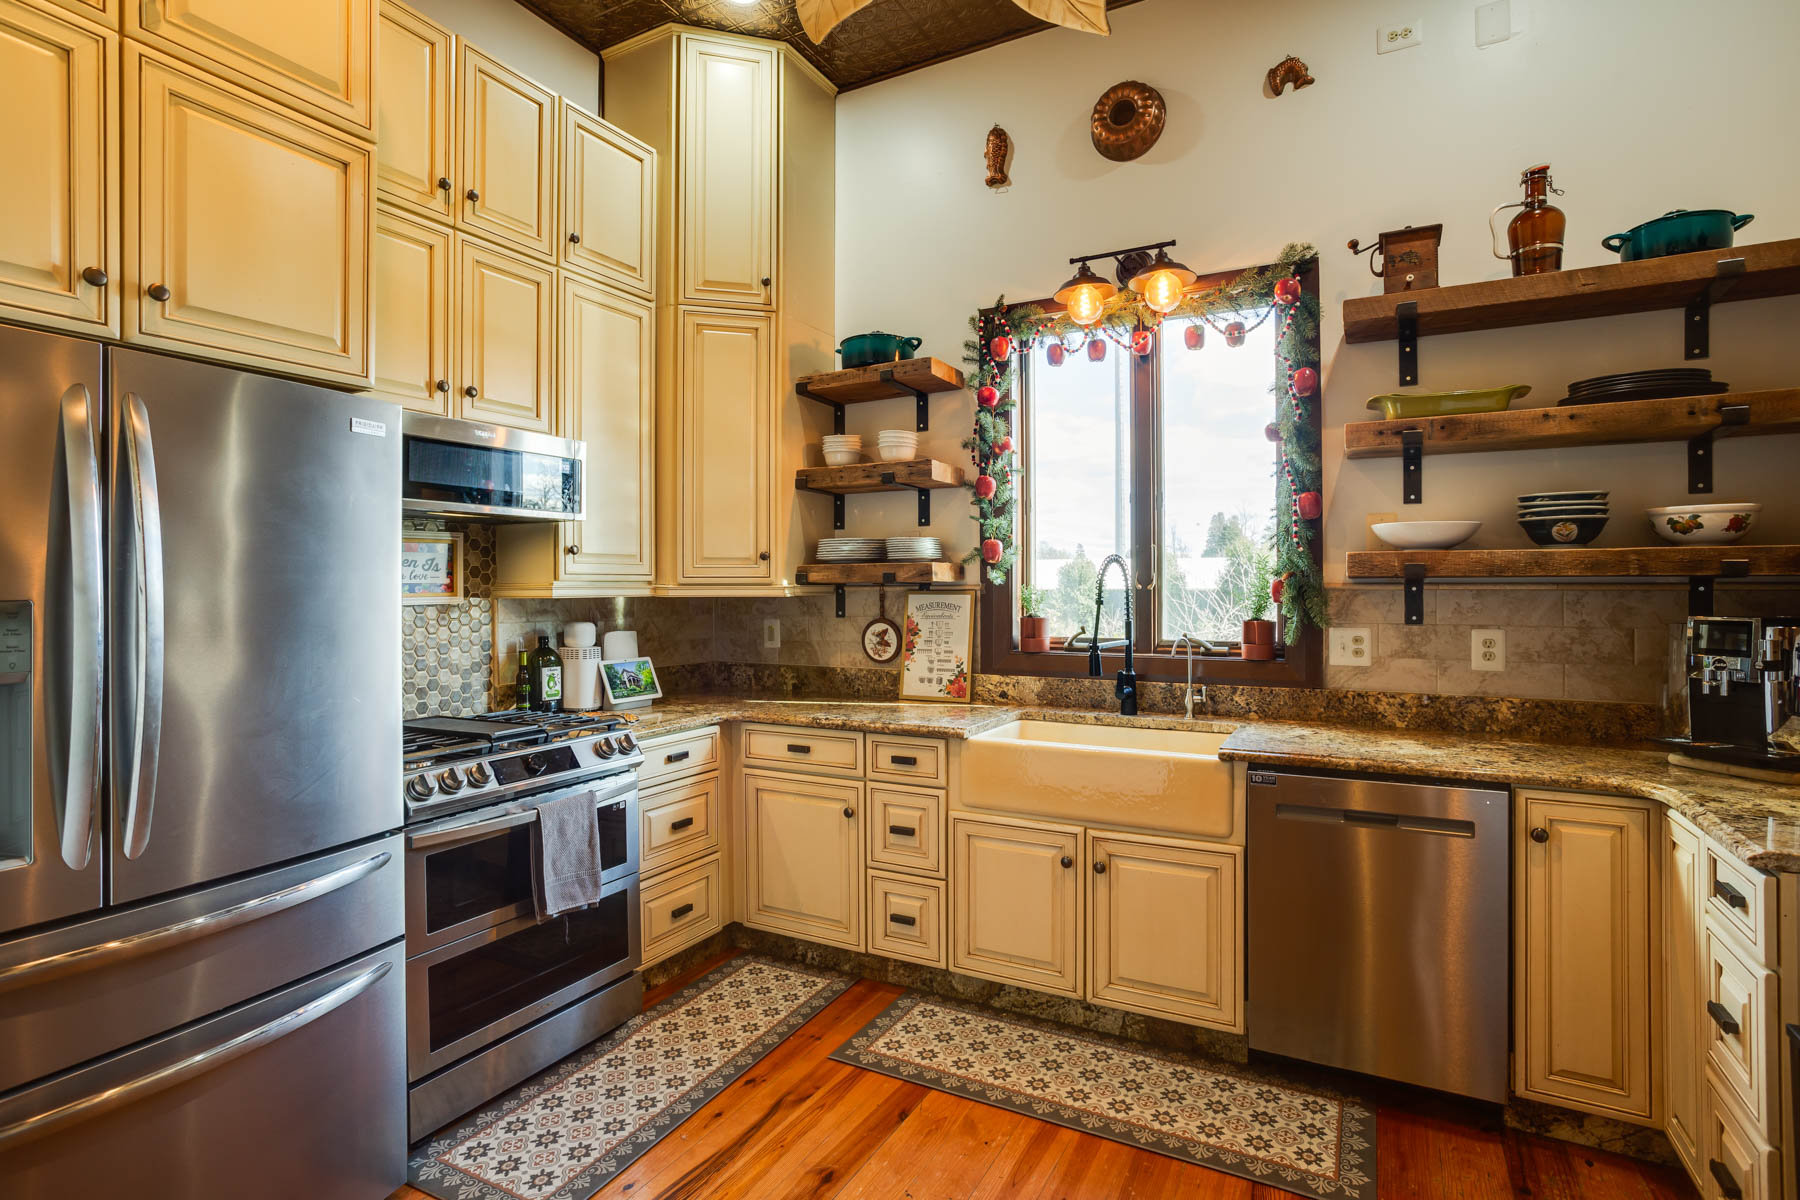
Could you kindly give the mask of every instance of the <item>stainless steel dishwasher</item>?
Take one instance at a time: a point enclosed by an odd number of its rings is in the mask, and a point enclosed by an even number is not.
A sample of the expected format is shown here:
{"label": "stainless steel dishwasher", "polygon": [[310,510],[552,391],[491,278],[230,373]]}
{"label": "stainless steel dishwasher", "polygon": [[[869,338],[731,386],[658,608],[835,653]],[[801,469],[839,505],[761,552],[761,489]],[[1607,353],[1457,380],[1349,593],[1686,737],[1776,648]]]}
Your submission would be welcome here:
{"label": "stainless steel dishwasher", "polygon": [[1508,1079],[1510,802],[1508,792],[1254,770],[1248,772],[1248,1033],[1253,1049],[1498,1102],[1506,1099]]}

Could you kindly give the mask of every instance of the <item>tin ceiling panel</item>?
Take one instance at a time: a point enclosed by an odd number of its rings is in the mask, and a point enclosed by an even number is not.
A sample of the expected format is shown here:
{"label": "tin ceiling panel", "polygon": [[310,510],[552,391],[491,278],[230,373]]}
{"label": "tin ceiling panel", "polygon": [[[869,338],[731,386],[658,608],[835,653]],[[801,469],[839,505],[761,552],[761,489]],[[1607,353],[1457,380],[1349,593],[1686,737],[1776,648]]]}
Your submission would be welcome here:
{"label": "tin ceiling panel", "polygon": [[[879,0],[846,19],[818,46],[802,30],[792,0],[563,0],[519,0],[524,5],[596,52],[663,24],[674,22],[787,42],[843,90],[857,87],[1051,27],[1029,16],[1011,0]],[[1139,0],[1109,0],[1108,8],[1121,8]]]}

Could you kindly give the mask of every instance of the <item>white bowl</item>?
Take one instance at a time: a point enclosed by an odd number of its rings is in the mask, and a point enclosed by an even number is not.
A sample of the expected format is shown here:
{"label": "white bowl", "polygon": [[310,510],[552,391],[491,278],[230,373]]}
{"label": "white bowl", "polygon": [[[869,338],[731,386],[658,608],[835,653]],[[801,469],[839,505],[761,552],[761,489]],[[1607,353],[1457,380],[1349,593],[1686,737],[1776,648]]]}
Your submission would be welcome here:
{"label": "white bowl", "polygon": [[850,449],[846,450],[823,450],[823,457],[828,466],[846,466],[858,464],[862,461],[863,455],[860,450]]}
{"label": "white bowl", "polygon": [[860,450],[863,444],[860,439],[854,439],[836,440],[828,437],[820,442],[822,449],[830,450]]}
{"label": "white bowl", "polygon": [[1729,544],[1738,541],[1752,529],[1762,508],[1760,503],[1738,502],[1701,504],[1648,508],[1646,513],[1656,533],[1669,543],[1710,545]]}
{"label": "white bowl", "polygon": [[916,447],[884,445],[878,448],[878,456],[881,461],[889,462],[906,461],[917,458]]}
{"label": "white bowl", "polygon": [[1449,549],[1469,539],[1481,528],[1482,522],[1470,520],[1441,520],[1437,521],[1406,521],[1377,523],[1370,527],[1379,539],[1398,549]]}

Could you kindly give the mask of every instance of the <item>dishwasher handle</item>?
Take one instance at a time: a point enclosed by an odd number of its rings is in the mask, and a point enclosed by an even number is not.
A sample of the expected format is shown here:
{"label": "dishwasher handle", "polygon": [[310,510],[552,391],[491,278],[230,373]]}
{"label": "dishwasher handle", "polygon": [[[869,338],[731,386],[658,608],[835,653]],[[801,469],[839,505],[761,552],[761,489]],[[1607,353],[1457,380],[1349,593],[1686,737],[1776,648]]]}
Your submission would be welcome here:
{"label": "dishwasher handle", "polygon": [[1403,832],[1420,833],[1457,837],[1475,837],[1476,829],[1474,821],[1394,812],[1278,802],[1274,807],[1275,819],[1375,829],[1391,829]]}

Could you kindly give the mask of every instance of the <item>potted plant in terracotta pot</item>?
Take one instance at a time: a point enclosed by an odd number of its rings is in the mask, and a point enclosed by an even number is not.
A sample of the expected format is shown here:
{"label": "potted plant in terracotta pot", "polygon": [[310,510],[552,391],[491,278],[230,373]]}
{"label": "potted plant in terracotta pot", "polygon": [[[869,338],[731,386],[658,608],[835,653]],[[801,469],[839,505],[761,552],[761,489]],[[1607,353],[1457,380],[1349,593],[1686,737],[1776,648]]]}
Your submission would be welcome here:
{"label": "potted plant in terracotta pot", "polygon": [[1243,621],[1240,654],[1243,659],[1254,661],[1270,661],[1276,657],[1276,624],[1268,618],[1273,602],[1272,587],[1273,565],[1270,556],[1265,553],[1257,555],[1252,564],[1252,580],[1247,619]]}
{"label": "potted plant in terracotta pot", "polygon": [[1049,640],[1047,632],[1047,617],[1043,615],[1047,607],[1047,597],[1043,589],[1026,585],[1021,587],[1020,598],[1020,648],[1022,652],[1040,653],[1049,651]]}

